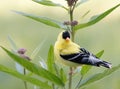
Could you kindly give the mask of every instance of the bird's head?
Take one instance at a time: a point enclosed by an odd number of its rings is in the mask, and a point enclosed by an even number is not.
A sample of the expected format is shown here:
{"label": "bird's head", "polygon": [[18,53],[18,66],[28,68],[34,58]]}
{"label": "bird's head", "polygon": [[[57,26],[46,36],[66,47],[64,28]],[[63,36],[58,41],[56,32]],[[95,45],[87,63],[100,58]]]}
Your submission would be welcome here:
{"label": "bird's head", "polygon": [[63,31],[58,35],[58,39],[59,41],[70,42],[71,41],[70,37],[71,39],[70,32],[68,31]]}

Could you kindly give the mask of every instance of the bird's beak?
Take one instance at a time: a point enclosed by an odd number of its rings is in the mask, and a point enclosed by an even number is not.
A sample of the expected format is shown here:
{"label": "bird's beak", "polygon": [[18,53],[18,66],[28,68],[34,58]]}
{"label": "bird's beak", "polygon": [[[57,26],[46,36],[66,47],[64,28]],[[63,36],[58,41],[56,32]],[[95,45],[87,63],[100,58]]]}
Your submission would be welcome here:
{"label": "bird's beak", "polygon": [[67,43],[70,39],[68,36],[66,39]]}

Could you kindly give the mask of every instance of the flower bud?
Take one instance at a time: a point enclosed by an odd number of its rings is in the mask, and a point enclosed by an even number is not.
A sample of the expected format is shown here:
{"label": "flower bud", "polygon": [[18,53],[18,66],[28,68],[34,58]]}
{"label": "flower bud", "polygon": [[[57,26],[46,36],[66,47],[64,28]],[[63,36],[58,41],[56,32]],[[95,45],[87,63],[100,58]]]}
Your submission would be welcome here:
{"label": "flower bud", "polygon": [[17,52],[20,54],[25,54],[26,50],[25,48],[20,48],[20,50],[19,48]]}
{"label": "flower bud", "polygon": [[78,24],[78,21],[72,21],[71,24],[71,26],[74,26]]}
{"label": "flower bud", "polygon": [[66,25],[70,25],[71,24],[70,21],[64,21],[64,23],[62,24]]}
{"label": "flower bud", "polygon": [[17,53],[21,56],[19,57],[25,58],[25,59],[30,61],[31,60],[26,54],[25,56],[26,49],[25,48],[21,48],[19,49],[18,49]]}
{"label": "flower bud", "polygon": [[70,7],[74,5],[74,3],[75,3],[79,0],[66,0],[68,4],[69,7],[70,5]]}

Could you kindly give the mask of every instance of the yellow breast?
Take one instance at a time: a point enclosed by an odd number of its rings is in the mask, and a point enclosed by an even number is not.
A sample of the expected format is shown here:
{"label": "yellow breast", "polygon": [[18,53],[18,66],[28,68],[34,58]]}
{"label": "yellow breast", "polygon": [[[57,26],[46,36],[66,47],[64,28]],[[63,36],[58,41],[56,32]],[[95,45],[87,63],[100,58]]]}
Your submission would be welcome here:
{"label": "yellow breast", "polygon": [[55,59],[57,59],[57,61],[61,62],[66,65],[71,66],[79,66],[79,64],[74,63],[61,58],[60,55],[60,54],[64,55],[76,53],[79,53],[80,52],[79,48],[80,50],[80,46],[72,42],[68,43],[59,43],[59,42],[58,40],[55,44],[54,49]]}

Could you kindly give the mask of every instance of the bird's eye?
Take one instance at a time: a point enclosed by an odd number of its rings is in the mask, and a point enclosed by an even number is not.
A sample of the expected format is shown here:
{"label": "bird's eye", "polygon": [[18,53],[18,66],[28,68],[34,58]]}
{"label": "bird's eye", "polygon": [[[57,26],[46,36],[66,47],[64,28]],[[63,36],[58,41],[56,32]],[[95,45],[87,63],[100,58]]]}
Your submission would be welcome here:
{"label": "bird's eye", "polygon": [[63,39],[70,38],[70,33],[68,31],[65,31],[65,33],[64,31],[62,35]]}

